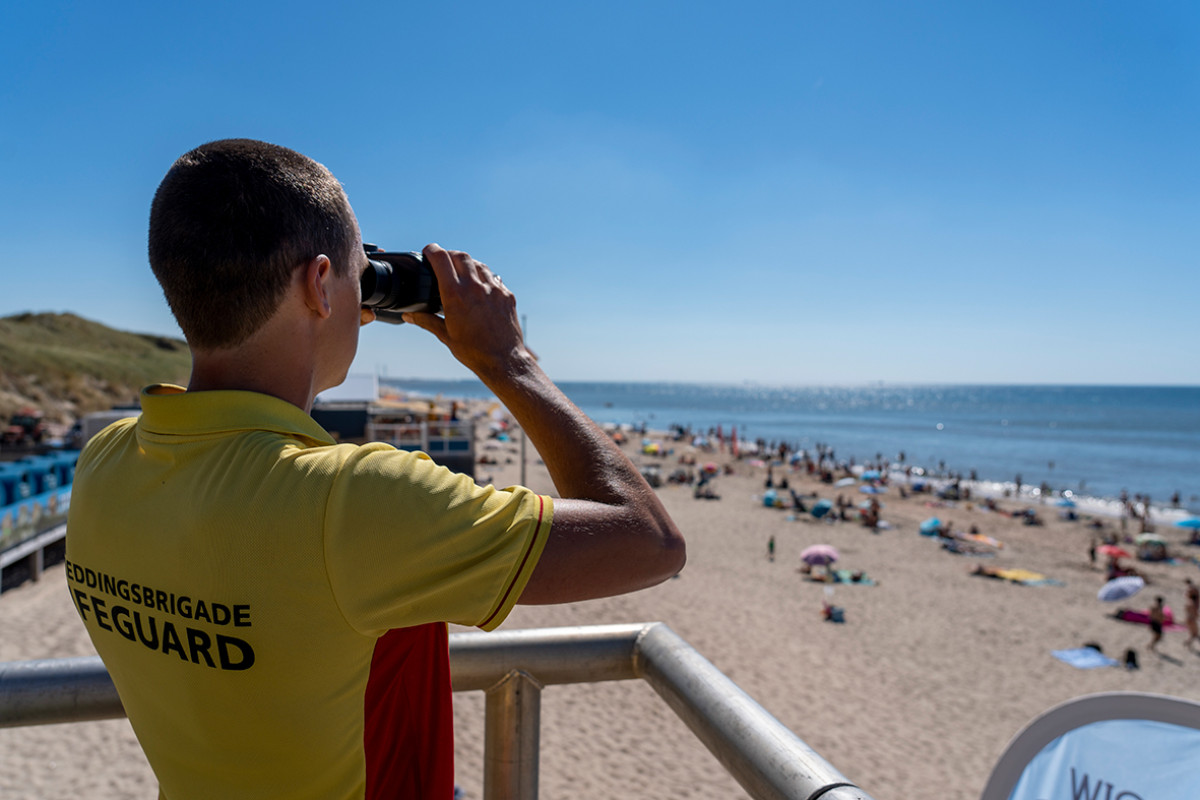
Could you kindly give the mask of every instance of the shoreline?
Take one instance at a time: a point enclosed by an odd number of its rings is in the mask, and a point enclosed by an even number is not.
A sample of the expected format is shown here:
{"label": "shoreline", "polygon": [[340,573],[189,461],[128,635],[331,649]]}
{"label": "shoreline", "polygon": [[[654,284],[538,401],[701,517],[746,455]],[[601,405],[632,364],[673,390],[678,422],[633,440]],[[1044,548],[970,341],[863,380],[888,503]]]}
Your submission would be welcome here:
{"label": "shoreline", "polygon": [[[718,411],[711,407],[687,409],[646,407],[636,411],[633,405],[658,396],[652,393],[630,397],[631,389],[652,390],[656,387],[670,388],[688,401],[694,391],[720,390],[739,403],[749,403],[753,398],[739,393],[748,389],[791,392],[892,391],[945,389],[963,391],[978,388],[989,390],[1170,390],[1195,391],[1200,387],[1176,386],[1171,387],[1052,385],[927,385],[839,387],[802,386],[798,387],[727,384],[564,381],[568,396],[599,424],[637,430],[643,426],[660,438],[674,427],[684,426],[703,436],[720,424],[740,426],[745,435],[747,414],[758,430],[750,438],[787,443],[791,451],[818,449],[814,439],[834,448],[844,461],[873,461],[876,453],[888,449],[873,443],[858,448],[825,431],[830,425],[815,415],[814,409],[801,404],[795,411],[797,428],[812,423],[814,433],[796,436],[773,432],[761,409]],[[1030,477],[1022,484],[1022,498],[1034,503],[1039,495],[1029,495],[1027,487],[1037,488],[1045,483],[1053,493],[1069,491],[1078,499],[1087,498],[1089,512],[1119,517],[1121,513],[1120,489],[1095,492],[1081,475],[1087,470],[1067,479],[1061,462],[1046,472],[1046,464],[1021,466],[1009,460],[978,470],[981,489],[999,496],[1016,489],[1012,476],[1025,472]],[[910,429],[907,442],[901,440],[899,429],[883,428],[881,438],[896,443],[896,452],[910,453],[909,464],[897,463],[895,453],[887,457],[891,470],[920,466],[931,479],[945,478],[956,472],[964,477],[972,472],[970,465],[953,464],[938,470],[938,457],[918,458],[910,456],[936,447],[919,444],[922,428]],[[1171,488],[1151,493],[1154,519],[1169,522],[1200,514],[1200,486],[1189,476],[1196,491],[1187,490],[1187,480],[1173,482]],[[380,378],[381,382],[423,399],[450,398],[456,396],[442,389],[464,390],[477,382],[466,380],[445,380]],[[1148,492],[1140,484],[1137,469],[1131,466],[1117,484],[1135,498]],[[464,396],[470,401],[490,398],[481,382],[476,390]],[[853,427],[857,423],[844,415],[851,412],[831,408],[829,413],[843,415],[838,425]],[[1178,507],[1168,502],[1174,493],[1181,495]],[[1011,445],[1018,454],[1025,451],[1017,444]],[[1063,450],[1077,446],[1063,441]],[[610,397],[612,402],[600,402],[599,397]]]}

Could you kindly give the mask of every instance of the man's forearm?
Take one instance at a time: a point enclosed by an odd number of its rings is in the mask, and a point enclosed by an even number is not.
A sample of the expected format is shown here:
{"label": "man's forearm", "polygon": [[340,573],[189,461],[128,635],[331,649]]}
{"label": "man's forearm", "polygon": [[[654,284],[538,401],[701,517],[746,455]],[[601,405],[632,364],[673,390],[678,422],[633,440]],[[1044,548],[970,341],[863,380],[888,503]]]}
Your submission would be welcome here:
{"label": "man's forearm", "polygon": [[556,500],[551,534],[534,573],[521,596],[521,603],[567,602],[614,595],[651,586],[673,576],[683,567],[686,556],[684,540],[655,493],[618,446],[568,399],[530,358],[517,358],[504,375],[480,376],[520,423],[541,456],[562,499]]}
{"label": "man's forearm", "polygon": [[643,496],[648,488],[635,467],[608,436],[567,398],[527,353],[515,359],[504,369],[493,374],[480,373],[479,377],[506,407],[519,424],[542,458],[559,494],[563,497],[590,500],[607,504],[620,504],[629,500],[630,492]]}

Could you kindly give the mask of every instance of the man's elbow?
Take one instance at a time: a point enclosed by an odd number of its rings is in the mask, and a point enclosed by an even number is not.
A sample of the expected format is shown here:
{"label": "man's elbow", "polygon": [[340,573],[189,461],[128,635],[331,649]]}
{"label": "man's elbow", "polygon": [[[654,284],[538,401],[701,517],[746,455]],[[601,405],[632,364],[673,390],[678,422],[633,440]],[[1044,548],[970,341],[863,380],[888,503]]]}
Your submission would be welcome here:
{"label": "man's elbow", "polygon": [[655,551],[651,560],[654,566],[654,577],[653,584],[660,583],[673,577],[680,573],[686,564],[686,543],[683,536],[669,520],[658,535]]}
{"label": "man's elbow", "polygon": [[678,536],[666,550],[665,555],[668,562],[668,572],[664,580],[676,576],[682,571],[686,563],[686,544],[681,536]]}

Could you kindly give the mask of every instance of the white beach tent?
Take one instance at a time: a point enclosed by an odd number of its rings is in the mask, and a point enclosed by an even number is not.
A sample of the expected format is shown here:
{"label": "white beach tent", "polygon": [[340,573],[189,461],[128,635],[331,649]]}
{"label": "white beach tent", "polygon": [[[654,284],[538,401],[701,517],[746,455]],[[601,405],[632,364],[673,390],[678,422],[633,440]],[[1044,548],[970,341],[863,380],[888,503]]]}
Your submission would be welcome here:
{"label": "white beach tent", "polygon": [[983,791],[981,800],[1193,800],[1200,797],[1200,703],[1168,696],[1141,693],[1121,692],[1083,696],[1062,704],[1039,716],[1015,737],[997,763]]}

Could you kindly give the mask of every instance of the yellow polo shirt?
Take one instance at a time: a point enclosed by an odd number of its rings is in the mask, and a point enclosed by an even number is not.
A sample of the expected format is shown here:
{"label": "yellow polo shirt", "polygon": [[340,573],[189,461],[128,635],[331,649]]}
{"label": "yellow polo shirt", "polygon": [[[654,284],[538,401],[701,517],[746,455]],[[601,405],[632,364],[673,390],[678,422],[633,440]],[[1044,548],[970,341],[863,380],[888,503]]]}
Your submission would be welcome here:
{"label": "yellow polo shirt", "polygon": [[[78,462],[68,523],[67,573],[72,599],[113,679],[165,797],[224,797],[357,798],[390,794],[380,780],[404,781],[416,793],[425,777],[367,777],[397,771],[397,752],[420,747],[421,721],[407,743],[394,743],[382,773],[370,765],[367,696],[372,664],[392,664],[376,650],[390,630],[434,624],[435,636],[404,644],[410,668],[429,660],[427,650],[444,650],[445,621],[493,629],[508,615],[532,573],[551,529],[552,502],[524,488],[494,490],[434,464],[427,456],[377,444],[337,444],[302,410],[280,399],[246,391],[189,392],[160,384],[142,391],[142,417],[115,423],[89,442]],[[437,674],[413,697],[396,699],[395,716],[427,714],[438,726],[450,700],[424,695],[449,692],[448,674]],[[395,723],[389,711],[380,724]]]}

